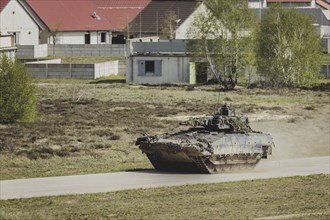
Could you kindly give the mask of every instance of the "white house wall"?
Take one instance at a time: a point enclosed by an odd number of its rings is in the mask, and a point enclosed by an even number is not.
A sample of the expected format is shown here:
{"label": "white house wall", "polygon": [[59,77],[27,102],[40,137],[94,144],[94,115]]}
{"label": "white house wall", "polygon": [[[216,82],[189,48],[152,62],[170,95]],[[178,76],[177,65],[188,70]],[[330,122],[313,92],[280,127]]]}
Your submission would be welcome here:
{"label": "white house wall", "polygon": [[248,3],[249,8],[262,8],[262,4],[260,0],[258,0],[260,1],[256,0],[252,1],[254,0],[249,0]]}
{"label": "white house wall", "polygon": [[265,0],[248,0],[248,4],[249,8],[263,8],[267,7],[267,1]]}
{"label": "white house wall", "polygon": [[10,0],[0,14],[0,30],[1,34],[5,35],[9,34],[16,33],[17,38],[16,39],[16,44],[25,45],[37,45],[39,42],[39,28],[25,10],[21,6],[16,0]]}
{"label": "white house wall", "polygon": [[[79,31],[71,32],[73,31],[63,32],[59,31],[56,35],[56,44],[85,44],[85,34],[90,34],[90,44],[101,44],[101,35],[102,31],[95,32]],[[109,43],[110,41],[110,36],[111,32],[106,32],[106,42],[104,43]],[[53,44],[53,40],[51,36],[49,39],[49,44]]]}
{"label": "white house wall", "polygon": [[324,25],[322,26],[321,27],[321,31],[320,36],[322,37],[326,36],[330,36],[330,26],[326,26]]}
{"label": "white house wall", "polygon": [[[193,35],[195,39],[196,37],[200,31],[193,25],[193,23],[197,15],[198,16],[202,15],[209,12],[208,11],[208,10],[204,4],[200,4],[196,10],[183,22],[177,30],[176,33],[176,39],[191,39],[192,37],[188,35]],[[220,23],[216,25],[218,26],[213,28],[218,28],[220,25],[221,27]],[[212,34],[209,38],[213,38]],[[228,31],[227,34],[230,34]]]}
{"label": "white house wall", "polygon": [[176,39],[189,39],[188,32],[190,27],[192,27],[193,22],[195,18],[195,16],[199,15],[201,13],[206,13],[206,9],[204,5],[205,4],[201,4],[181,25],[177,28],[176,33]]}
{"label": "white house wall", "polygon": [[[162,57],[158,56],[135,56],[130,58],[131,59],[128,65],[131,65],[130,71],[127,70],[127,81],[130,82],[148,84],[166,84],[185,83],[189,83],[189,63],[190,59],[189,57],[175,56],[166,56]],[[162,60],[161,71],[161,76],[139,76],[139,70],[138,61],[143,60]]]}

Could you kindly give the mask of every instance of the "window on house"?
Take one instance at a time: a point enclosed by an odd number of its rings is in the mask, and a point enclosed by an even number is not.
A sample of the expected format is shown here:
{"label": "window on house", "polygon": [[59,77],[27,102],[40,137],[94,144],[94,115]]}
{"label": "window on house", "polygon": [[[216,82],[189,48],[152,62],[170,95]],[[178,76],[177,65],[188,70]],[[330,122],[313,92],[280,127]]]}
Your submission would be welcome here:
{"label": "window on house", "polygon": [[106,43],[106,32],[102,32],[101,35],[101,43]]}
{"label": "window on house", "polygon": [[20,43],[20,33],[19,32],[15,32],[13,33],[14,37],[14,40],[16,45],[19,45]]}
{"label": "window on house", "polygon": [[145,61],[145,71],[146,75],[148,73],[155,73],[155,61]]}
{"label": "window on house", "polygon": [[90,44],[91,40],[91,38],[90,34],[85,34],[85,44]]}
{"label": "window on house", "polygon": [[120,35],[120,34],[118,35],[113,35],[112,38],[112,44],[126,44],[126,40],[124,36],[125,35]]}
{"label": "window on house", "polygon": [[162,74],[162,65],[161,67],[162,61],[160,60],[138,60],[138,64],[139,68],[138,73],[139,76],[161,76]]}

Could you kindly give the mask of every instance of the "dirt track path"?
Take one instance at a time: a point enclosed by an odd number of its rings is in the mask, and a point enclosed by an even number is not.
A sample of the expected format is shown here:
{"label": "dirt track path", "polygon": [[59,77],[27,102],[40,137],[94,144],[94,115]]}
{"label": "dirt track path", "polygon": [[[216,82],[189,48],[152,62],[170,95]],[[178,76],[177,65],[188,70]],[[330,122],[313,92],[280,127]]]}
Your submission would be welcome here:
{"label": "dirt track path", "polygon": [[10,180],[0,181],[0,199],[26,198],[55,195],[78,194],[116,191],[130,189],[147,188],[167,186],[189,185],[203,183],[213,183],[233,181],[249,180],[295,176],[304,176],[312,174],[321,174],[319,173],[329,174],[330,160],[330,156],[325,157],[317,157],[286,160],[267,160],[261,161],[257,167],[251,171],[240,171],[210,175],[200,174],[184,174],[160,173],[153,170],[125,172],[71,176],[41,178]]}
{"label": "dirt track path", "polygon": [[276,159],[282,159],[303,158],[307,157],[330,156],[330,108],[319,109],[319,114],[310,119],[300,119],[294,123],[290,123],[286,120],[278,120],[264,121],[252,122],[251,125],[253,129],[269,133],[274,138],[275,146],[271,160]]}

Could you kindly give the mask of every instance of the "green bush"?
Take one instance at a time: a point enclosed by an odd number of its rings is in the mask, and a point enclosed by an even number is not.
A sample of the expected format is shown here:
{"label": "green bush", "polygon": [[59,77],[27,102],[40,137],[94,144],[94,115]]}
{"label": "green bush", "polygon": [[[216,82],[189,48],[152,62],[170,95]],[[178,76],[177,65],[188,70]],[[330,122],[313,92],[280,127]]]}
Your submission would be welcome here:
{"label": "green bush", "polygon": [[286,10],[282,8],[275,7],[269,9],[269,11],[262,20],[257,39],[256,56],[257,60],[258,72],[268,85],[275,88],[288,87],[286,88],[301,87],[308,87],[312,85],[319,79],[322,57],[320,39],[313,24],[313,18],[295,9]]}
{"label": "green bush", "polygon": [[36,100],[35,93],[36,89],[32,82],[32,78],[24,65],[16,61],[11,61],[7,56],[3,55],[4,56],[0,56],[0,123],[12,123],[18,121],[30,122],[34,120],[36,116]]}

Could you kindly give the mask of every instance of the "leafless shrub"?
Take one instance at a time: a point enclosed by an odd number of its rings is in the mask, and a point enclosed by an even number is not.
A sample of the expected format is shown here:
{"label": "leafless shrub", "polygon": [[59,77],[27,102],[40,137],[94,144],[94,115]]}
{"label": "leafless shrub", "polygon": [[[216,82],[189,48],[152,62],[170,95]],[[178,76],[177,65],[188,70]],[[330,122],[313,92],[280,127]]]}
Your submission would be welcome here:
{"label": "leafless shrub", "polygon": [[37,148],[36,148],[28,150],[22,150],[17,152],[16,154],[21,155],[26,154],[27,157],[31,160],[36,160],[40,158],[45,159],[49,158],[53,156],[54,156],[54,150],[52,148],[48,147],[39,147]]}
{"label": "leafless shrub", "polygon": [[115,134],[109,137],[111,138],[108,139],[113,140],[120,140],[120,136]]}
{"label": "leafless shrub", "polygon": [[94,144],[94,149],[107,149],[112,148],[112,145],[110,144],[96,144],[95,146]]}
{"label": "leafless shrub", "polygon": [[312,111],[316,109],[315,106],[311,105],[308,105],[304,107],[304,110],[311,110]]}
{"label": "leafless shrub", "polygon": [[295,123],[299,120],[298,119],[297,117],[292,117],[294,118],[289,118],[288,121],[288,123]]}
{"label": "leafless shrub", "polygon": [[112,131],[108,129],[102,129],[100,130],[95,130],[91,132],[92,135],[96,135],[100,137],[109,136],[110,136],[114,135]]}
{"label": "leafless shrub", "polygon": [[229,102],[233,101],[230,97],[226,97],[225,96],[224,101],[228,101]]}
{"label": "leafless shrub", "polygon": [[193,91],[195,89],[194,85],[189,85],[184,89],[187,91]]}
{"label": "leafless shrub", "polygon": [[65,147],[60,149],[59,149],[55,151],[55,155],[61,157],[65,157],[70,156],[70,148]]}
{"label": "leafless shrub", "polygon": [[46,146],[42,146],[44,147],[37,147],[33,149],[28,150],[26,149],[19,150],[16,154],[17,155],[25,156],[31,160],[43,159],[47,159],[52,157],[54,156],[65,157],[69,156],[73,153],[78,152],[81,150],[76,146],[63,147],[59,149],[55,149],[55,151],[53,148]]}
{"label": "leafless shrub", "polygon": [[69,148],[69,152],[71,153],[80,152],[80,148],[78,146],[74,145],[70,145]]}
{"label": "leafless shrub", "polygon": [[79,102],[82,97],[86,95],[86,92],[81,88],[79,88],[76,86],[73,87],[72,97],[72,101],[75,102]]}

